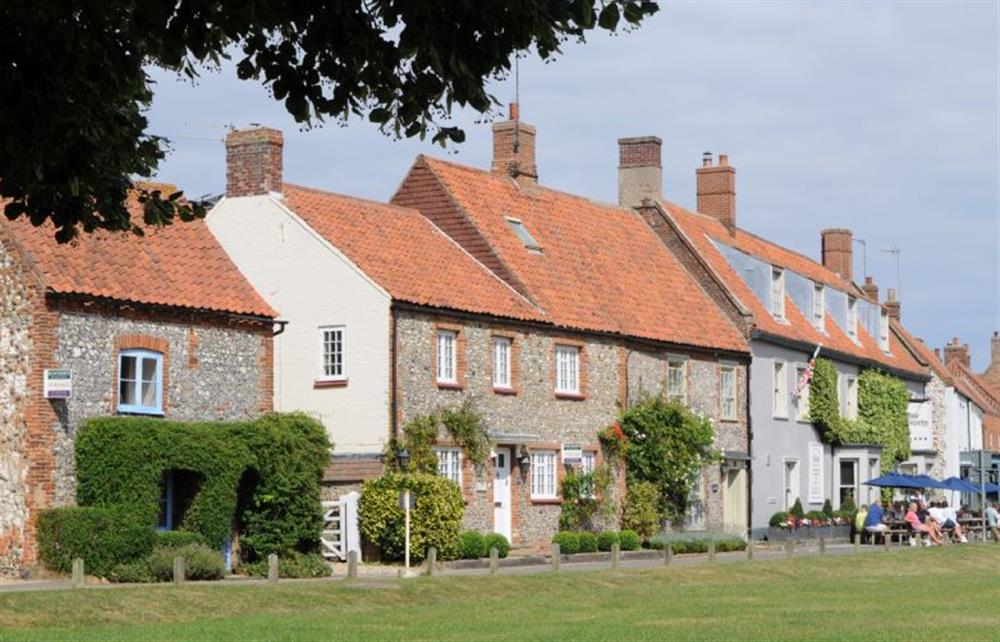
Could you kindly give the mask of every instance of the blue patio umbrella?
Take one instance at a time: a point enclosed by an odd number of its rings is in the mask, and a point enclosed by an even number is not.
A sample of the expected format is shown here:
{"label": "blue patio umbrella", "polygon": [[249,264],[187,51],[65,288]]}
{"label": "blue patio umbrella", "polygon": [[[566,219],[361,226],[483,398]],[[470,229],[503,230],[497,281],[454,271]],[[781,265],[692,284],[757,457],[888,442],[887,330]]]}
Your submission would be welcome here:
{"label": "blue patio umbrella", "polygon": [[980,493],[980,487],[966,480],[956,477],[951,477],[942,481],[944,488],[948,490],[969,493]]}
{"label": "blue patio umbrella", "polygon": [[[990,493],[1000,493],[1000,485],[991,483],[985,483],[985,492]],[[978,487],[976,492],[979,492]]]}
{"label": "blue patio umbrella", "polygon": [[892,472],[886,474],[864,482],[865,485],[880,487],[899,488],[921,488],[925,487],[910,476]]}
{"label": "blue patio umbrella", "polygon": [[921,488],[942,489],[948,488],[942,482],[934,479],[927,475],[916,475],[912,477],[919,483]]}

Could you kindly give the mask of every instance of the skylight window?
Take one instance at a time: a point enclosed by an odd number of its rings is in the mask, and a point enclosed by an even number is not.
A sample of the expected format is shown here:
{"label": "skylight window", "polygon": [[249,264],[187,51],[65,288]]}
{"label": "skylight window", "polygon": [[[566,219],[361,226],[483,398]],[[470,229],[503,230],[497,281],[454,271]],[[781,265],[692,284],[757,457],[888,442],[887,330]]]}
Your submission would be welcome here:
{"label": "skylight window", "polygon": [[507,216],[506,221],[527,249],[540,252],[541,248],[536,240],[527,229],[521,220],[509,217]]}

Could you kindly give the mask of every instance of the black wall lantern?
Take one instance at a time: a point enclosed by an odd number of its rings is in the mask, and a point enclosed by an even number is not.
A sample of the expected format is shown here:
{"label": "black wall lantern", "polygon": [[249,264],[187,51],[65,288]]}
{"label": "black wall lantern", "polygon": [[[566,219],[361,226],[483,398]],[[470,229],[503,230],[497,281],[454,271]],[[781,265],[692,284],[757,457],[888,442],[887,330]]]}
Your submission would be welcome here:
{"label": "black wall lantern", "polygon": [[395,455],[399,466],[401,470],[408,470],[409,465],[411,457],[407,450],[405,448],[401,448],[396,451]]}

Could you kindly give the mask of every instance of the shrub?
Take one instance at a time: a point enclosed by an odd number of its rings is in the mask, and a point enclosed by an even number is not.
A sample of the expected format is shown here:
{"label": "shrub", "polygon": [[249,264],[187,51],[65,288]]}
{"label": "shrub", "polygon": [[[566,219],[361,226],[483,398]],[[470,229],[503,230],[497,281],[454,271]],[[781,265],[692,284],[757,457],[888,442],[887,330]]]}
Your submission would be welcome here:
{"label": "shrub", "polygon": [[822,513],[829,517],[833,517],[834,515],[831,502],[828,498],[824,502],[822,509]]}
{"label": "shrub", "polygon": [[583,553],[598,552],[597,541],[597,536],[589,531],[586,531],[578,533],[579,552]]}
{"label": "shrub", "polygon": [[847,496],[841,504],[840,511],[842,512],[851,514],[853,516],[858,510],[856,505],[852,494],[848,494]]}
{"label": "shrub", "polygon": [[510,543],[504,535],[497,533],[491,533],[485,536],[485,545],[488,555],[490,548],[497,548],[499,557],[502,558],[506,558],[510,550]]}
{"label": "shrub", "polygon": [[619,533],[611,531],[602,531],[597,537],[598,550],[606,552],[611,550],[613,544],[620,543]]}
{"label": "shrub", "polygon": [[[278,563],[278,573],[280,578],[317,578],[330,576],[332,571],[330,565],[321,555],[314,553],[307,553],[291,552],[284,557],[280,557]],[[266,559],[246,565],[242,568],[248,575],[266,577],[268,572],[268,564]]]}
{"label": "shrub", "polygon": [[627,529],[633,530],[645,537],[650,537],[656,534],[660,528],[659,493],[656,484],[648,481],[640,481],[631,483],[627,490],[626,503],[621,525]]}
{"label": "shrub", "polygon": [[177,548],[158,548],[154,550],[149,562],[151,574],[157,581],[169,581],[173,579],[173,563],[175,557],[183,557],[186,563],[185,572],[185,578],[192,580],[214,580],[221,579],[224,574],[224,563],[221,553],[203,544],[193,543]]}
{"label": "shrub", "polygon": [[640,549],[642,540],[637,532],[630,530],[624,530],[619,533],[620,547],[622,551],[634,551]]}
{"label": "shrub", "polygon": [[117,583],[146,583],[155,581],[150,568],[150,559],[146,556],[145,558],[117,564],[109,571],[107,578],[109,581]]}
{"label": "shrub", "polygon": [[733,537],[693,536],[679,534],[667,536],[657,536],[650,540],[650,547],[661,551],[668,542],[675,554],[689,554],[704,553],[708,551],[710,541],[715,541],[717,552],[724,552],[745,550],[746,542],[740,538]]}
{"label": "shrub", "polygon": [[196,543],[207,545],[208,543],[200,533],[185,531],[155,531],[154,546],[160,548],[177,548]]}
{"label": "shrub", "polygon": [[552,538],[552,543],[559,544],[561,554],[568,555],[578,553],[580,549],[579,535],[575,532],[569,531],[561,531]]}
{"label": "shrub", "polygon": [[800,499],[797,498],[793,506],[788,512],[789,514],[801,519],[804,517],[804,510]]}
{"label": "shrub", "polygon": [[828,517],[824,512],[820,511],[810,511],[803,516],[809,520],[824,520],[828,518]]}
{"label": "shrub", "polygon": [[73,559],[78,557],[84,559],[86,572],[91,575],[106,576],[116,565],[132,561],[149,555],[153,547],[154,533],[136,513],[121,507],[66,507],[44,510],[39,513],[37,524],[37,534],[40,559],[47,568],[64,573],[71,572]]}
{"label": "shrub", "polygon": [[441,476],[420,473],[404,474],[391,472],[379,478],[365,482],[362,487],[359,510],[360,530],[365,538],[379,548],[384,560],[401,560],[404,554],[404,512],[399,506],[400,491],[408,487],[415,495],[415,507],[411,513],[411,558],[420,561],[430,546],[436,546],[440,559],[454,559],[458,553],[458,538],[464,507],[461,491],[455,483]]}
{"label": "shrub", "polygon": [[458,556],[462,559],[476,559],[488,556],[488,550],[486,539],[482,534],[474,530],[467,530],[459,534],[458,549]]}
{"label": "shrub", "polygon": [[769,521],[769,526],[774,527],[778,527],[782,524],[786,522],[788,518],[788,513],[784,511],[774,512]]}

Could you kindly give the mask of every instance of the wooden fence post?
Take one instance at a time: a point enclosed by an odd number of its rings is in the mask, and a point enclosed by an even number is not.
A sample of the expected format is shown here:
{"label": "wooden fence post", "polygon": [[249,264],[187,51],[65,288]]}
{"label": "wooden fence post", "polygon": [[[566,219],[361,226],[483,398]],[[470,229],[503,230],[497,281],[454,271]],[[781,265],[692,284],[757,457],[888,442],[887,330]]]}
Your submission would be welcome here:
{"label": "wooden fence post", "polygon": [[498,567],[499,553],[497,547],[491,547],[489,555],[489,574],[494,575],[498,573]]}
{"label": "wooden fence post", "polygon": [[716,541],[713,539],[708,542],[708,562],[715,562],[716,556]]}
{"label": "wooden fence post", "polygon": [[854,535],[854,540],[853,547],[854,553],[858,553],[860,545],[861,535],[862,534],[858,533]]}
{"label": "wooden fence post", "polygon": [[611,567],[613,571],[619,568],[620,558],[620,544],[616,542],[612,544],[611,551]]}
{"label": "wooden fence post", "polygon": [[278,555],[273,553],[268,555],[268,569],[267,582],[277,582],[279,577],[278,562]]}
{"label": "wooden fence post", "polygon": [[793,539],[787,539],[785,545],[786,558],[792,558],[794,551],[795,543]]}
{"label": "wooden fence post", "polygon": [[746,560],[753,560],[753,555],[754,543],[752,537],[748,539],[746,547]]}
{"label": "wooden fence post", "polygon": [[[882,532],[884,549],[887,553],[890,549],[891,539],[891,535],[887,532]],[[900,541],[902,540],[902,536],[900,536]]]}
{"label": "wooden fence post", "polygon": [[560,553],[560,545],[557,543],[552,543],[551,547],[552,563],[552,569],[554,573],[559,571],[561,551]]}
{"label": "wooden fence post", "polygon": [[433,546],[428,548],[427,563],[427,574],[432,577],[436,574],[437,558],[437,548]]}
{"label": "wooden fence post", "polygon": [[820,555],[825,555],[826,551],[826,542],[825,537],[820,537],[819,540],[819,551]]}
{"label": "wooden fence post", "polygon": [[665,566],[669,566],[671,563],[673,554],[672,551],[672,546],[671,542],[667,541],[664,544],[663,554],[664,553],[663,561]]}
{"label": "wooden fence post", "polygon": [[347,579],[352,580],[357,578],[358,566],[358,551],[354,550],[348,551],[348,556]]}
{"label": "wooden fence post", "polygon": [[72,588],[83,588],[85,584],[84,560],[80,558],[75,558],[72,563]]}
{"label": "wooden fence post", "polygon": [[180,556],[175,556],[173,562],[173,582],[178,585],[183,584],[185,580],[186,570],[186,562],[184,558]]}

